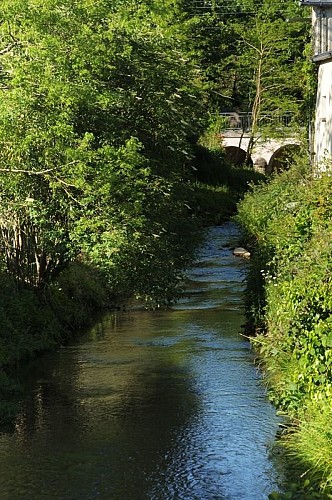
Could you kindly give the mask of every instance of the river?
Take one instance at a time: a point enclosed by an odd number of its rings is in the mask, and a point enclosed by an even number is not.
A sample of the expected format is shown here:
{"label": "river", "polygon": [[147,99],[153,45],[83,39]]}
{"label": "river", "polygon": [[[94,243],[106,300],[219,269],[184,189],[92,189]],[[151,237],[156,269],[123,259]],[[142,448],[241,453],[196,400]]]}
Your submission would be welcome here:
{"label": "river", "polygon": [[243,317],[244,261],[232,255],[231,247],[237,244],[239,235],[236,227],[229,223],[212,229],[195,265],[188,272],[190,281],[186,295],[170,310],[149,311],[139,308],[107,315],[79,341],[44,356],[29,366],[24,383],[24,396],[13,433],[0,432],[0,500],[78,499],[145,500],[264,500],[278,485],[278,475],[268,452],[278,428],[278,419],[266,396],[259,374],[255,368],[249,342],[240,334]]}

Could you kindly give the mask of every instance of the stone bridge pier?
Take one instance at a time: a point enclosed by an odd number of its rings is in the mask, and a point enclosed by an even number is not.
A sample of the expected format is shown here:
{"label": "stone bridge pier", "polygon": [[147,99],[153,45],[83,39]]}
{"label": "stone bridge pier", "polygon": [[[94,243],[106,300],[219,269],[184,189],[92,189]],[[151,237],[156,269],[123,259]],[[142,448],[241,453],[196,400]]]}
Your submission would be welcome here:
{"label": "stone bridge pier", "polygon": [[[289,163],[294,155],[300,148],[300,140],[292,137],[276,139],[258,138],[255,139],[255,144],[249,161],[253,166],[255,170],[265,174],[270,174],[281,171],[288,168]],[[250,137],[248,133],[243,133],[238,130],[227,130],[220,134],[221,146],[225,149],[226,155],[232,163],[240,165],[244,163],[247,153]]]}

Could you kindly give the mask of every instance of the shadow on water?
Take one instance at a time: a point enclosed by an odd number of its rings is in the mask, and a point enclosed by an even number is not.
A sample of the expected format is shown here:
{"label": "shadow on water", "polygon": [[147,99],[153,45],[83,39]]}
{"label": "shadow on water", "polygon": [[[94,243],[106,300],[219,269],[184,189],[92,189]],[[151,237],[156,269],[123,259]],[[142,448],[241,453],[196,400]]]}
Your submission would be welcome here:
{"label": "shadow on water", "polygon": [[187,293],[171,311],[146,311],[140,309],[108,315],[92,329],[82,341],[45,356],[32,364],[24,375],[25,394],[12,434],[0,433],[0,483],[1,499],[112,499],[139,500],[200,499],[252,500],[266,499],[270,491],[276,488],[278,477],[269,458],[268,447],[273,440],[278,424],[274,411],[267,401],[258,374],[253,365],[249,343],[238,334],[243,318],[241,294],[243,287],[243,263],[235,259],[226,244],[233,244],[238,237],[236,227],[228,225],[213,230],[199,257],[199,262],[188,273],[191,282]]}
{"label": "shadow on water", "polygon": [[[3,498],[51,498],[71,498],[152,498],[150,491],[156,477],[163,478],[171,467],[180,460],[181,442],[200,412],[200,400],[194,389],[186,364],[181,354],[172,351],[159,353],[161,347],[165,351],[163,342],[158,346],[154,336],[141,333],[141,329],[151,328],[150,313],[142,311],[134,315],[126,314],[125,329],[132,333],[126,334],[119,325],[115,326],[113,317],[105,328],[112,331],[112,339],[108,333],[81,346],[71,346],[61,350],[55,355],[47,355],[31,367],[29,378],[26,382],[26,398],[16,422],[15,432],[12,436],[0,435],[0,484]],[[158,328],[158,316],[162,320],[163,313],[155,313],[154,318],[154,328]]]}

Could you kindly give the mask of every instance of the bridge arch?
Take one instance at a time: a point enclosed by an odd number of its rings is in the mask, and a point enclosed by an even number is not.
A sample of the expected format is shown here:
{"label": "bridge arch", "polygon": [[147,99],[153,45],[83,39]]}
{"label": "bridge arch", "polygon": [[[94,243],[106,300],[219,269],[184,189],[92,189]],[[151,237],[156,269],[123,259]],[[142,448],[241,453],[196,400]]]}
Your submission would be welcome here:
{"label": "bridge arch", "polygon": [[[230,146],[226,146],[228,145],[224,146],[225,155],[227,160],[234,165],[242,165],[245,163],[246,157],[247,154],[245,149],[243,149],[240,147],[229,145]],[[252,165],[253,163],[251,158],[249,158],[249,164]]]}
{"label": "bridge arch", "polygon": [[299,144],[293,143],[284,144],[276,150],[275,150],[270,159],[266,167],[266,174],[279,173],[290,168],[292,162],[295,156],[299,152],[300,148]]}

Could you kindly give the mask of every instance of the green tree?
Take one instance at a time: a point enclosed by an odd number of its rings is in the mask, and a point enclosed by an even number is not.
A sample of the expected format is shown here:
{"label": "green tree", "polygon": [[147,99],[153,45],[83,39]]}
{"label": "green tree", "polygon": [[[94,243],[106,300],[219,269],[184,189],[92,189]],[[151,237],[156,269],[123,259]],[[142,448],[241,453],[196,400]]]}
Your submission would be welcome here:
{"label": "green tree", "polygon": [[[0,225],[2,245],[6,255],[6,267],[20,282],[39,287],[54,278],[69,261],[78,256],[102,269],[111,281],[116,266],[145,262],[146,269],[154,253],[169,254],[167,231],[177,224],[184,207],[175,198],[176,184],[186,176],[190,155],[188,139],[199,129],[199,76],[188,60],[179,34],[178,40],[174,35],[179,30],[167,12],[170,4],[156,1],[143,5],[136,2],[53,0],[4,0],[1,8],[0,41],[1,72],[0,145],[2,153],[0,159]],[[157,215],[167,214],[161,226]]]}
{"label": "green tree", "polygon": [[294,0],[263,1],[249,0],[236,0],[232,2],[206,2],[199,0],[193,4],[184,0],[182,4],[189,18],[188,29],[191,30],[194,48],[192,52],[205,77],[207,86],[211,95],[210,103],[213,111],[237,110],[252,115],[252,137],[263,124],[269,134],[276,132],[276,124],[272,122],[271,118],[288,112],[292,115],[295,122],[302,123],[306,112],[306,77],[303,69],[305,58],[303,54],[309,33],[309,24],[300,22],[287,22],[293,18],[300,18],[305,15]]}
{"label": "green tree", "polygon": [[[258,132],[268,134],[269,136],[282,133],[283,117],[288,114],[294,120],[293,124],[302,119],[300,111],[303,103],[303,52],[305,44],[303,29],[303,25],[298,23],[294,24],[287,22],[286,17],[297,14],[296,8],[291,9],[291,3],[287,6],[279,1],[272,4],[263,3],[261,10],[251,21],[246,32],[240,26],[236,27],[238,37],[240,52],[237,63],[240,69],[252,83],[249,89],[247,100],[251,118],[251,138],[247,153],[250,155]],[[279,18],[282,12],[283,17]]]}

